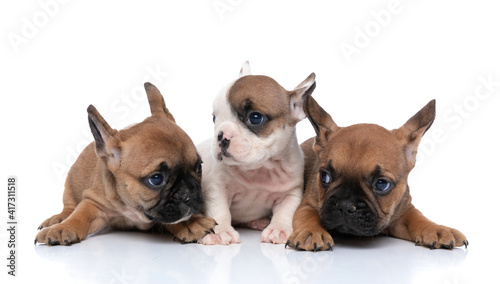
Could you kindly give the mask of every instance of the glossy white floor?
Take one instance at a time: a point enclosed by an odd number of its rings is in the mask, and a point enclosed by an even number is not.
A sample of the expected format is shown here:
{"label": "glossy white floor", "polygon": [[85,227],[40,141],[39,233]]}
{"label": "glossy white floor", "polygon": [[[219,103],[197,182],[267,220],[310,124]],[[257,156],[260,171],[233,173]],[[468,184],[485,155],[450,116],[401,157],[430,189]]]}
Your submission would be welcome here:
{"label": "glossy white floor", "polygon": [[61,283],[79,283],[250,283],[438,283],[464,283],[475,282],[484,277],[491,277],[481,271],[488,266],[478,265],[482,256],[477,253],[477,246],[473,245],[468,249],[460,248],[452,250],[433,250],[415,246],[409,242],[386,237],[347,239],[337,239],[334,250],[327,252],[301,252],[290,249],[285,249],[283,245],[264,244],[259,242],[260,232],[247,229],[240,229],[243,244],[227,246],[206,246],[195,244],[182,245],[172,241],[171,235],[157,235],[139,232],[124,232],[108,231],[93,236],[81,243],[68,247],[59,246],[51,247],[40,245],[23,249],[32,251],[31,256],[24,255],[20,274]]}

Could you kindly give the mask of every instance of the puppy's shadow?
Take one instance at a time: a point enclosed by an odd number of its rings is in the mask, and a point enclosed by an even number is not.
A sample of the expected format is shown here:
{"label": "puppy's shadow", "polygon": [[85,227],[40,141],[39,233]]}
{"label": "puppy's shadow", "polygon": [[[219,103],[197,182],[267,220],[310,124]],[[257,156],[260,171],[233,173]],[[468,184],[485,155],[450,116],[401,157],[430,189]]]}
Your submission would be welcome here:
{"label": "puppy's shadow", "polygon": [[130,239],[134,239],[140,241],[135,244],[139,246],[142,244],[175,243],[173,240],[173,235],[167,232],[130,230],[123,231],[106,227],[106,228],[88,236],[82,242],[73,244],[69,246],[63,246],[59,245],[55,246],[49,246],[45,244],[36,244],[35,249],[36,253],[41,257],[46,257],[50,258],[53,255],[62,256],[80,254],[102,254],[115,253],[115,249],[120,250],[119,244],[129,242]]}
{"label": "puppy's shadow", "polygon": [[334,238],[336,248],[343,251],[348,250],[357,253],[365,253],[365,258],[373,258],[373,259],[397,263],[398,260],[408,264],[421,265],[425,266],[434,264],[443,268],[448,268],[454,266],[461,265],[465,260],[468,253],[468,249],[462,248],[455,248],[451,250],[445,249],[436,249],[432,250],[428,247],[416,246],[411,242],[387,236],[364,237],[350,236],[340,236]]}
{"label": "puppy's shadow", "polygon": [[266,244],[261,245],[262,254],[271,260],[280,279],[292,283],[309,283],[330,277],[341,282],[360,283],[366,282],[368,275],[373,275],[374,282],[383,282],[392,283],[397,279],[410,279],[419,275],[432,273],[437,268],[441,271],[454,271],[465,261],[467,254],[467,250],[462,248],[456,248],[452,250],[445,250],[439,249],[433,250],[423,247],[417,247],[410,242],[389,237],[382,236],[372,237],[361,237],[341,236],[334,239],[335,243],[333,251],[312,252],[298,251],[289,248],[287,249]]}
{"label": "puppy's shadow", "polygon": [[375,248],[380,247],[381,243],[383,243],[383,239],[376,236],[374,237],[364,237],[356,236],[340,235],[332,234],[333,238],[334,238],[334,242],[337,247],[339,246],[350,249],[371,249]]}
{"label": "puppy's shadow", "polygon": [[231,274],[234,269],[234,258],[240,253],[241,245],[219,246],[211,246],[195,244],[181,244],[177,241],[173,241],[173,234],[154,231],[126,231],[104,230],[90,236],[80,243],[69,246],[56,246],[36,245],[35,250],[37,255],[45,260],[40,264],[49,267],[57,267],[61,271],[85,282],[98,283],[142,283],[157,282],[159,278],[164,283],[226,283],[230,283]]}
{"label": "puppy's shadow", "polygon": [[277,278],[283,283],[315,283],[315,281],[321,281],[323,273],[324,273],[331,269],[336,255],[330,251],[313,252],[299,251],[284,248],[284,245],[276,245],[265,243],[261,243],[260,246],[262,254],[271,261]]}
{"label": "puppy's shadow", "polygon": [[[171,282],[181,282],[179,277],[186,277],[178,272],[190,259],[187,255],[196,244],[182,245],[178,242],[174,242],[172,234],[135,231],[121,231],[105,229],[72,246],[56,246],[38,245],[34,247],[36,255],[43,261],[39,261],[39,265],[47,266],[49,270],[56,266],[59,272],[67,274],[72,278],[79,279],[85,282],[98,283],[133,283],[157,279],[176,280]],[[173,255],[180,261],[173,262]],[[162,259],[167,259],[163,262],[159,260]]]}

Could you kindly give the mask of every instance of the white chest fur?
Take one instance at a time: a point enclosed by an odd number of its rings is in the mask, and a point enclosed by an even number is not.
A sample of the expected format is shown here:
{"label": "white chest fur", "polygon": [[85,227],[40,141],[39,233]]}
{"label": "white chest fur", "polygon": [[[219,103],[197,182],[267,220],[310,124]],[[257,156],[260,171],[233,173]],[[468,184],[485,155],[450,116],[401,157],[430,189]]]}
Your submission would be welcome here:
{"label": "white chest fur", "polygon": [[246,170],[236,166],[226,166],[227,180],[225,187],[230,203],[230,210],[233,223],[241,223],[246,222],[267,216],[270,216],[275,205],[281,203],[286,196],[291,195],[301,196],[301,178],[297,179],[302,173],[301,166],[286,167],[282,161],[271,161],[256,169]]}

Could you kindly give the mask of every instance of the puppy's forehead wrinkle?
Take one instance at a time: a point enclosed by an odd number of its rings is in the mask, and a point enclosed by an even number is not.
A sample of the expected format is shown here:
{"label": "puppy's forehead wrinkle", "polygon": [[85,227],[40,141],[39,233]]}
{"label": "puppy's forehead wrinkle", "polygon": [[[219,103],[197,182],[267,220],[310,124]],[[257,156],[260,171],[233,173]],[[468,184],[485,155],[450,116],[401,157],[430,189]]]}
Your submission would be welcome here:
{"label": "puppy's forehead wrinkle", "polygon": [[375,168],[372,173],[372,176],[379,176],[381,172],[381,166],[377,164]]}
{"label": "puppy's forehead wrinkle", "polygon": [[[152,166],[150,170],[146,169],[143,170],[146,171],[150,174],[157,172],[163,172],[167,173],[171,171],[167,164],[167,161],[161,159],[155,163],[151,163]],[[157,165],[155,168],[154,165]]]}
{"label": "puppy's forehead wrinkle", "polygon": [[249,98],[248,98],[244,100],[243,109],[246,112],[251,111],[253,108],[254,110],[252,100]]}
{"label": "puppy's forehead wrinkle", "polygon": [[364,175],[371,175],[378,166],[379,168],[378,174],[381,174],[386,171],[397,173],[400,172],[400,168],[404,161],[404,155],[395,141],[393,134],[384,128],[377,125],[367,124],[360,124],[339,129],[332,137],[329,142],[327,152],[333,157],[332,166],[350,172],[364,173]]}

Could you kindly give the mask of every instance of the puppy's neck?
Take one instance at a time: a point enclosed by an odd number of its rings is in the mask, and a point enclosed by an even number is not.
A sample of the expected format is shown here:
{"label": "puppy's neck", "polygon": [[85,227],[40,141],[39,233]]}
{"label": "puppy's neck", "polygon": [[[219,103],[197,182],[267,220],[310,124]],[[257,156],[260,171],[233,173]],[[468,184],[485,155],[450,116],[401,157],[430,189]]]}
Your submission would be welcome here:
{"label": "puppy's neck", "polygon": [[269,158],[269,161],[282,161],[286,163],[291,163],[295,162],[299,157],[302,161],[302,151],[299,145],[296,133],[296,129],[294,126],[292,132],[291,130],[291,135],[282,141],[280,141],[281,145],[279,147],[279,151],[276,152],[276,154]]}

